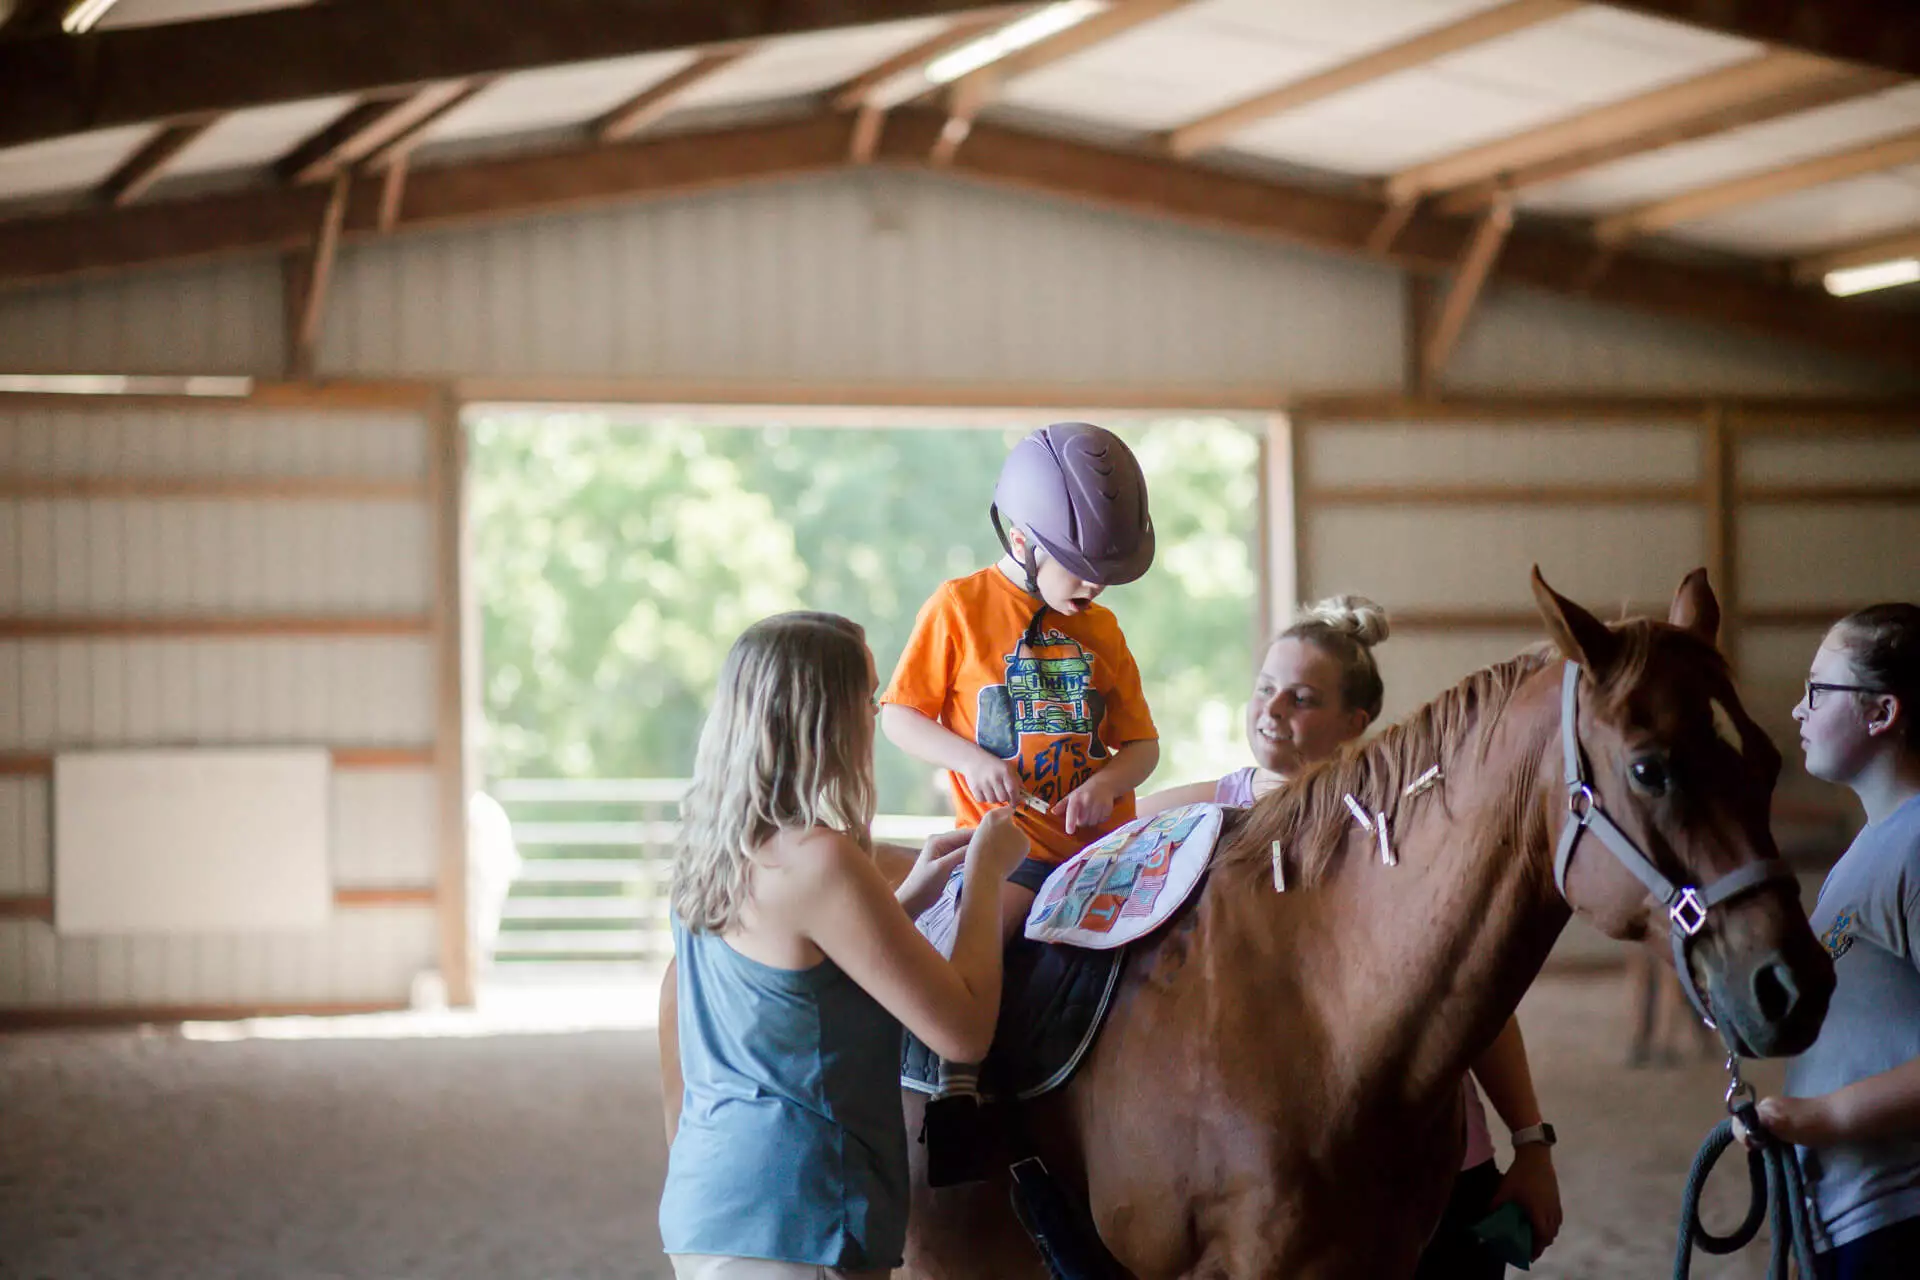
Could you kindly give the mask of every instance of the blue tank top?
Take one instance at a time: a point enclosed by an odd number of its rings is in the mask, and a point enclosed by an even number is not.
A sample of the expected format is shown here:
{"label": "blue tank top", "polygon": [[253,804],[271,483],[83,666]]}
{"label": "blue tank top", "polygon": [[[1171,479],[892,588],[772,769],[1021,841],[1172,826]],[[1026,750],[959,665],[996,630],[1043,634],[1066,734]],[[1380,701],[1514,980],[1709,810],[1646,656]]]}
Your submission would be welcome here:
{"label": "blue tank top", "polygon": [[902,1263],[909,1197],[907,1149],[899,1082],[900,1023],[829,960],[805,970],[777,969],[748,959],[717,935],[694,933],[675,917],[679,1046],[685,1093],[659,1210],[664,1252],[757,1258],[854,1270],[896,1267]]}

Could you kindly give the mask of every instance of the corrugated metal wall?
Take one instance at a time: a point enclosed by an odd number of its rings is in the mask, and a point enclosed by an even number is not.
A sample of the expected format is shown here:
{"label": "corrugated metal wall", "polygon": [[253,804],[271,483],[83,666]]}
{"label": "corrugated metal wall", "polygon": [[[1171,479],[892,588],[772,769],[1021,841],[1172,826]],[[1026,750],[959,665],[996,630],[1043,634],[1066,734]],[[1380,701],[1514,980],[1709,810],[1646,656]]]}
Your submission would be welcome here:
{"label": "corrugated metal wall", "polygon": [[[343,249],[331,290],[318,367],[331,376],[447,376],[777,381],[830,386],[911,382],[1306,392],[1396,386],[1403,370],[1402,282],[1394,271],[1263,240],[1188,228],[950,178],[878,171],[790,181],[652,203],[406,237]],[[1890,386],[1886,369],[1739,335],[1496,286],[1467,331],[1449,382],[1459,388],[1611,391],[1850,392]],[[278,376],[284,364],[278,264],[262,259],[0,296],[0,371],[241,372]]]}
{"label": "corrugated metal wall", "polygon": [[[0,1008],[404,1001],[414,974],[437,965],[433,885],[436,877],[435,684],[431,620],[435,597],[428,426],[418,415],[122,406],[106,409],[26,408],[0,403],[0,897],[18,901],[58,892],[50,877],[48,756],[63,749],[173,744],[219,745],[316,744],[334,748],[332,880],[346,897],[325,933],[259,936],[59,938],[44,918],[0,919]],[[356,891],[406,889],[384,905],[350,905]]]}

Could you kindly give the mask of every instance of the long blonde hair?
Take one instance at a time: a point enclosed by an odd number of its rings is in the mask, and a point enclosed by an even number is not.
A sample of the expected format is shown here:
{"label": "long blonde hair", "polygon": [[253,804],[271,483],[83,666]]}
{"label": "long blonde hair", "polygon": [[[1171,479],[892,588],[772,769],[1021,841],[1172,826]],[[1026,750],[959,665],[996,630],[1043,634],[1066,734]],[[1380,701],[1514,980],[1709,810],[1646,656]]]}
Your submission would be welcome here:
{"label": "long blonde hair", "polygon": [[827,612],[793,612],[768,617],[748,628],[732,645],[720,675],[715,701],[701,732],[691,788],[681,805],[682,820],[671,888],[671,908],[694,931],[724,933],[733,927],[750,896],[754,852],[781,829],[822,827],[841,831],[868,849],[875,802],[872,762],[871,685],[863,630],[850,620]]}

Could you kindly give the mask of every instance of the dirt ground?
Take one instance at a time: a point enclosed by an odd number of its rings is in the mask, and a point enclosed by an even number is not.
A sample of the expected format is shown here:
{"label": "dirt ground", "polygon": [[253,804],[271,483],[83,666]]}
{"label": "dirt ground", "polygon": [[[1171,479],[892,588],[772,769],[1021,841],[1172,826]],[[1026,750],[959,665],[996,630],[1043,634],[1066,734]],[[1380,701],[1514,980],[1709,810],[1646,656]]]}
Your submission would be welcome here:
{"label": "dirt ground", "polygon": [[[0,1275],[38,1280],[225,1280],[491,1280],[650,1280],[670,1274],[660,1254],[654,1214],[664,1162],[653,1032],[645,1028],[478,1035],[489,1027],[447,1019],[444,1025],[337,1027],[324,1039],[188,1040],[168,1031],[37,1034],[0,1038]],[[1521,1009],[1545,1109],[1562,1136],[1558,1157],[1568,1211],[1565,1233],[1532,1274],[1544,1277],[1663,1277],[1669,1274],[1681,1183],[1695,1147],[1719,1116],[1723,1082],[1717,1062],[1626,1069],[1627,1016],[1618,977],[1547,976]],[[1736,1260],[1699,1259],[1693,1274],[1707,1280],[1764,1275],[1758,1248]],[[1723,1228],[1744,1204],[1744,1175],[1730,1164],[1715,1189]]]}

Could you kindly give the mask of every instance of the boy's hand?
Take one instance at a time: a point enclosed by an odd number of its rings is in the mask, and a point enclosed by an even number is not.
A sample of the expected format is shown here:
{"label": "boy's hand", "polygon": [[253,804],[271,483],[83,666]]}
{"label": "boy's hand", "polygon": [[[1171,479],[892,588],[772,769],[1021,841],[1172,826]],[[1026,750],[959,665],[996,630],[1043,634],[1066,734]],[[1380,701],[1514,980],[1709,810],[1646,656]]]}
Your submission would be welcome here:
{"label": "boy's hand", "polygon": [[1013,810],[1003,807],[987,811],[973,832],[966,856],[968,876],[987,875],[995,882],[1004,880],[1032,850],[1028,838],[1013,821]]}
{"label": "boy's hand", "polygon": [[985,805],[1005,805],[1017,803],[1024,785],[1017,765],[1014,761],[1003,760],[982,750],[962,775],[975,798]]}
{"label": "boy's hand", "polygon": [[1083,828],[1097,827],[1108,820],[1113,810],[1114,797],[1102,774],[1096,774],[1068,795],[1064,803],[1064,830],[1071,835]]}

